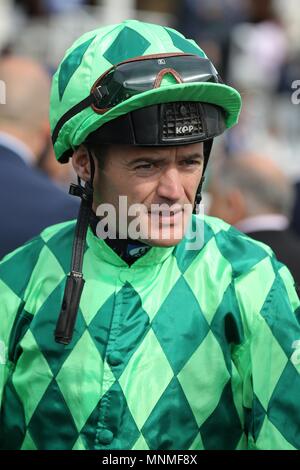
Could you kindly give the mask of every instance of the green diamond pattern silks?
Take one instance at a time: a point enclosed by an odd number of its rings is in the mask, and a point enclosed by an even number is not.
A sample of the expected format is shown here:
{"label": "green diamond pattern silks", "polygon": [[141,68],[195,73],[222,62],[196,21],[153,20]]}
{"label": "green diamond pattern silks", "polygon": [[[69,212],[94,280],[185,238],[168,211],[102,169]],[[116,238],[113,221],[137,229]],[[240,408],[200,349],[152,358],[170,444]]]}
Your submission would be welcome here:
{"label": "green diamond pattern silks", "polygon": [[48,228],[40,236],[7,256],[0,265],[1,341],[0,374],[1,409],[0,420],[0,448],[5,449],[143,449],[179,450],[214,449],[300,449],[300,357],[295,348],[300,338],[300,327],[295,316],[299,314],[300,304],[288,269],[278,262],[269,248],[251,239],[217,219],[205,217],[204,221],[194,217],[194,224],[204,224],[204,245],[196,250],[187,250],[186,238],[175,248],[153,248],[130,267],[89,230],[83,268],[85,283],[72,342],[66,346],[55,342],[54,331],[60,308],[69,266],[75,223],[71,222]]}

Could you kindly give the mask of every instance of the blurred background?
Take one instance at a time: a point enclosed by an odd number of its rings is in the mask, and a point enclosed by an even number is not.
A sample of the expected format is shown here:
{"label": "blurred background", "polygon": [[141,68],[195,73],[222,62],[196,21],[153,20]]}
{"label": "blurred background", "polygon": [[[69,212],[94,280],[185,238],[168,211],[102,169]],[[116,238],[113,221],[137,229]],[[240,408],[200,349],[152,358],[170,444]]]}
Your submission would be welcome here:
{"label": "blurred background", "polygon": [[[51,75],[64,55],[65,51],[77,37],[86,31],[106,24],[118,22],[128,18],[133,18],[174,27],[188,37],[196,40],[213,62],[225,82],[236,87],[243,96],[243,108],[239,125],[216,140],[207,177],[205,205],[208,212],[213,193],[210,189],[215,164],[253,154],[266,159],[266,165],[271,160],[288,180],[294,192],[293,201],[288,218],[293,230],[300,234],[300,118],[300,22],[299,2],[295,0],[63,0],[0,0],[0,51],[2,56],[17,55],[30,57],[43,64]],[[58,184],[66,188],[72,175],[70,168],[57,165],[50,150],[38,165]]]}

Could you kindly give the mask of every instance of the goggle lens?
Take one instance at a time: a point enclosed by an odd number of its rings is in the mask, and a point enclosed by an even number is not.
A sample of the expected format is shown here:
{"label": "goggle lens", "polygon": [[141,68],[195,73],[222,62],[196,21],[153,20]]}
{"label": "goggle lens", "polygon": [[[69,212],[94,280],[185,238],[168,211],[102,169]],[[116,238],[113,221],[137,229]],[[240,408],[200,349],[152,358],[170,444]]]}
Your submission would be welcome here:
{"label": "goggle lens", "polygon": [[135,95],[155,88],[159,85],[158,78],[168,73],[173,74],[179,83],[210,82],[216,83],[221,81],[216,70],[208,59],[192,55],[181,54],[181,55],[152,58],[141,58],[141,60],[131,60],[117,65],[97,80],[93,87],[93,91],[98,98],[96,103],[92,107],[98,112],[104,112],[111,108]]}

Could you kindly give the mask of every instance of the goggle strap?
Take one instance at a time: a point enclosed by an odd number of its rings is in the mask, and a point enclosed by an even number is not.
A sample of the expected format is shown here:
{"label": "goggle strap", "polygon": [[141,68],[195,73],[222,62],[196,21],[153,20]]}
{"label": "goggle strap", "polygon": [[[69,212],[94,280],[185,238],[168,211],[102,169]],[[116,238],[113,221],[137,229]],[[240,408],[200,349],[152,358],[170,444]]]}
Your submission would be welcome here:
{"label": "goggle strap", "polygon": [[67,111],[59,120],[56,125],[52,134],[52,141],[53,145],[55,144],[58,137],[60,131],[64,124],[77,114],[95,102],[95,97],[92,93],[90,95],[80,102],[78,103]]}
{"label": "goggle strap", "polygon": [[64,124],[77,114],[86,108],[94,104],[96,107],[100,106],[100,101],[101,103],[102,98],[109,94],[108,90],[106,86],[98,86],[92,91],[90,95],[80,102],[71,108],[68,112],[64,114],[58,122],[54,129],[52,136],[52,141],[53,145],[54,145],[58,137],[60,131]]}

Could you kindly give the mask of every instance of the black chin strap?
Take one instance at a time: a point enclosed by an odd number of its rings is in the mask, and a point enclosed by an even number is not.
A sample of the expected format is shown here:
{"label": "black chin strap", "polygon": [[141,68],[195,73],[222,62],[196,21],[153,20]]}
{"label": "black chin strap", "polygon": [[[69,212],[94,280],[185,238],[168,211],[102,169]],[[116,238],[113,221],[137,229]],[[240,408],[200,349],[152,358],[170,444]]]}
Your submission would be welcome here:
{"label": "black chin strap", "polygon": [[204,142],[204,161],[203,174],[198,187],[196,195],[193,213],[197,215],[199,208],[202,198],[202,186],[205,180],[205,176],[204,175],[208,162],[212,147],[213,143],[213,139],[210,139]]}
{"label": "black chin strap", "polygon": [[200,183],[197,190],[194,207],[193,213],[196,214],[198,214],[199,208],[202,198],[202,187],[203,183],[205,180],[205,176],[202,176]]}
{"label": "black chin strap", "polygon": [[73,195],[81,198],[81,203],[75,231],[72,253],[71,270],[67,277],[62,305],[55,331],[55,338],[56,342],[64,344],[69,344],[72,338],[81,296],[85,281],[82,272],[83,258],[86,241],[86,235],[89,223],[91,213],[93,198],[93,182],[95,170],[94,162],[90,150],[88,149],[90,162],[91,174],[90,182],[86,182],[84,188],[81,184],[80,178],[78,176],[78,185],[71,184],[69,192]]}

